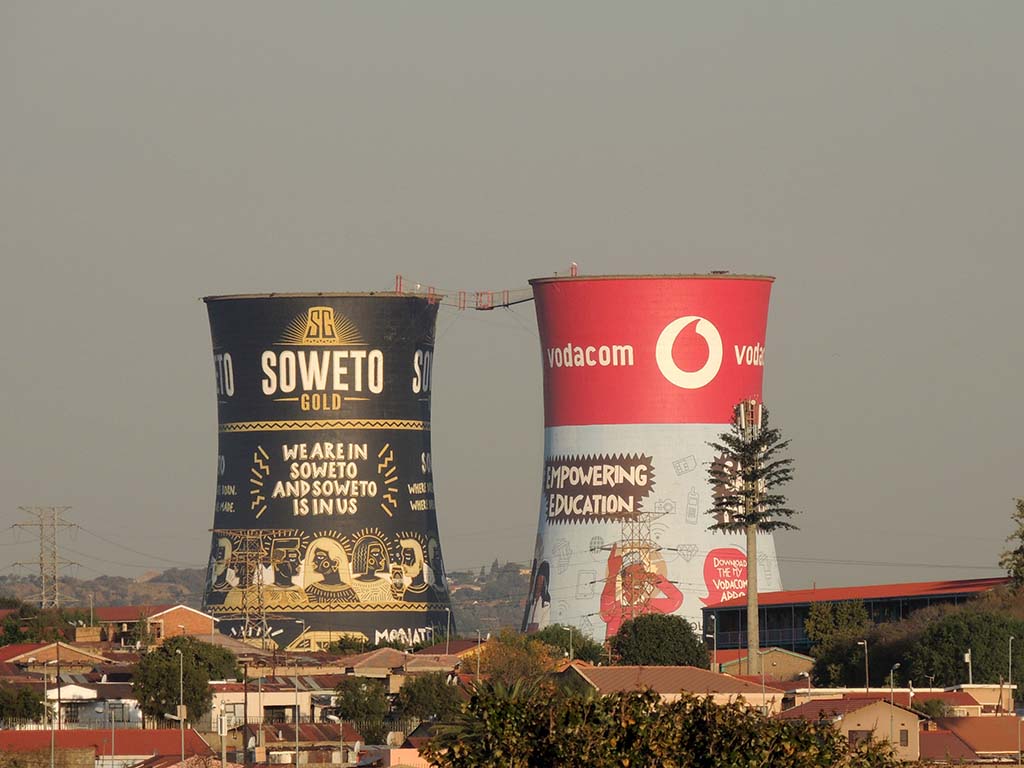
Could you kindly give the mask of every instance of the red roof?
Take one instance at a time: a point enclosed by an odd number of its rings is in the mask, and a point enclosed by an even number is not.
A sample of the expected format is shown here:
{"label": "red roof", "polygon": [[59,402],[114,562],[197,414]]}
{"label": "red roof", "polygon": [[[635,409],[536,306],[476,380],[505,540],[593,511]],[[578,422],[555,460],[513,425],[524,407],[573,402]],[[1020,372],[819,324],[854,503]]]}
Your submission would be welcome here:
{"label": "red roof", "polygon": [[156,605],[152,606],[119,606],[95,607],[94,612],[95,620],[102,622],[123,622],[132,623],[136,622],[141,618],[148,618],[154,615],[175,607],[175,605]]}
{"label": "red roof", "polygon": [[[910,707],[912,700],[921,703],[931,700],[939,700],[951,707],[958,706],[966,706],[977,707],[982,706],[975,698],[965,691],[914,691],[912,698],[908,689],[897,689],[891,693],[894,703],[904,707]],[[868,699],[890,701],[890,693],[886,691],[873,691],[869,693],[861,691],[843,693],[843,699]]]}
{"label": "red roof", "polygon": [[415,652],[416,655],[444,655],[448,654],[453,655],[476,650],[480,645],[484,645],[488,642],[485,640],[480,643],[475,639],[466,639],[452,638],[446,643],[443,641]]}
{"label": "red roof", "polygon": [[[825,719],[829,719],[834,716],[843,716],[877,703],[878,699],[863,698],[845,699],[813,699],[800,705],[781,712],[778,716],[783,719],[802,719],[814,721]],[[902,709],[908,709],[897,702],[896,706]],[[882,701],[886,704],[890,703],[887,699]],[[913,712],[920,717],[919,713]]]}
{"label": "red roof", "polygon": [[1003,754],[1016,754],[1021,736],[1019,719],[1013,715],[1000,716],[936,718],[934,722],[942,729],[947,729],[955,734],[977,753],[990,755]]}
{"label": "red roof", "polygon": [[[573,663],[571,669],[603,694],[622,691],[636,691],[648,688],[660,694],[690,693],[735,694],[760,695],[762,690],[759,676],[756,685],[733,676],[712,672],[702,668],[683,666],[620,666],[598,667]],[[783,692],[767,686],[764,693],[775,695]]]}
{"label": "red roof", "polygon": [[[115,733],[114,755],[180,755],[181,738],[179,729],[133,729],[119,730]],[[95,730],[75,729],[53,731],[56,748],[94,748],[97,756],[111,756],[111,732],[106,729]],[[40,750],[49,747],[51,735],[50,730],[0,730],[0,752]],[[188,728],[185,732],[185,755],[212,755],[213,751],[195,730]]]}
{"label": "red roof", "polygon": [[974,762],[979,759],[979,755],[954,733],[946,730],[922,730],[920,734],[920,758],[925,761],[966,762]]}
{"label": "red roof", "polygon": [[0,647],[0,662],[4,662],[30,652],[52,645],[52,643],[18,643]]}
{"label": "red roof", "polygon": [[[979,593],[991,590],[1010,583],[1007,577],[910,583],[795,590],[758,593],[759,606],[892,598],[935,597]],[[746,607],[746,596],[709,606],[709,608]]]}

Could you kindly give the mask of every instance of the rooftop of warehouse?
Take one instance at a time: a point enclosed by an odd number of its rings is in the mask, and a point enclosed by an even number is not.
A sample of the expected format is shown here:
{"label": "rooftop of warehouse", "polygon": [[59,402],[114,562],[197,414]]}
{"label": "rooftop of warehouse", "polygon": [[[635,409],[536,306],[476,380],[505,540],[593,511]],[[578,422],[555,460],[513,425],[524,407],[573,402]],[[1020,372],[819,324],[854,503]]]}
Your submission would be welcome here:
{"label": "rooftop of warehouse", "polygon": [[[1009,584],[1009,579],[1005,577],[988,578],[845,587],[819,588],[758,593],[758,602],[760,606],[823,602],[896,598],[934,597],[958,594],[971,594],[984,592]],[[710,609],[746,606],[746,596],[707,606]]]}

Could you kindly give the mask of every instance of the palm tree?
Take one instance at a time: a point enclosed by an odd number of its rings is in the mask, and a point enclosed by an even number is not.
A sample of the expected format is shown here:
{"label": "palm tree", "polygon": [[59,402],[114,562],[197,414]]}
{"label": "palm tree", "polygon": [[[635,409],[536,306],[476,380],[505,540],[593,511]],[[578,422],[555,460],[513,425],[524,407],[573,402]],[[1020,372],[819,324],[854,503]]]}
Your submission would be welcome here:
{"label": "palm tree", "polygon": [[748,674],[759,674],[761,665],[759,646],[759,620],[757,594],[757,534],[797,528],[785,520],[797,513],[786,506],[787,499],[775,490],[792,479],[792,459],[781,457],[789,445],[778,429],[769,427],[769,410],[753,399],[739,402],[735,407],[730,429],[709,445],[716,451],[716,457],[709,469],[709,476],[714,489],[712,507],[707,512],[716,518],[709,530],[733,533],[742,532],[746,533]]}

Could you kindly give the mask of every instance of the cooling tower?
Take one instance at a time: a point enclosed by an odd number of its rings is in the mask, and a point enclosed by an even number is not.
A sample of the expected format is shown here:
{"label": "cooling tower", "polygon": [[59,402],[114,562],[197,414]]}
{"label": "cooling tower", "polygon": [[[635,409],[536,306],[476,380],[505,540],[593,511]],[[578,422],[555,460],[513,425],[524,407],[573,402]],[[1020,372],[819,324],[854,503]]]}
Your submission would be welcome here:
{"label": "cooling tower", "polygon": [[[573,277],[532,280],[542,348],[545,424],[545,460],[538,534],[523,628],[529,630],[554,623],[576,626],[600,642],[614,635],[625,620],[644,613],[679,614],[700,629],[702,606],[746,594],[745,536],[710,532],[712,489],[707,468],[718,459],[707,443],[727,429],[736,402],[745,398],[761,399],[767,315],[772,278],[723,275]],[[759,538],[759,587],[766,592],[781,588],[772,536]]]}
{"label": "cooling tower", "polygon": [[219,448],[215,515],[204,608],[220,620],[220,631],[293,649],[315,649],[344,636],[412,643],[431,640],[434,628],[443,634],[450,619],[450,604],[438,535],[431,467],[430,428],[431,375],[437,305],[422,297],[394,294],[312,294],[208,297],[218,404]]}

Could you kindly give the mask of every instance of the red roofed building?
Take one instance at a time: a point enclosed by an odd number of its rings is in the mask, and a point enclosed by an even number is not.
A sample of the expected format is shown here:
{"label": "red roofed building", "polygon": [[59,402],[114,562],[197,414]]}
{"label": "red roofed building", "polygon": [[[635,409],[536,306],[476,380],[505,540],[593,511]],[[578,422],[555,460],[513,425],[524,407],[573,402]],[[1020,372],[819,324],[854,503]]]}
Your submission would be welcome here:
{"label": "red roofed building", "polygon": [[830,721],[853,744],[872,739],[876,741],[890,741],[899,759],[909,761],[917,760],[920,755],[920,724],[921,716],[909,709],[882,700],[862,698],[858,699],[813,699],[779,714],[780,719],[801,719],[811,721]]}
{"label": "red roofed building", "polygon": [[555,676],[562,682],[575,688],[581,683],[602,695],[619,692],[650,690],[656,693],[665,701],[676,701],[684,694],[709,697],[717,703],[724,704],[742,697],[749,705],[764,709],[770,713],[779,711],[784,691],[759,683],[749,682],[732,676],[711,672],[702,668],[683,666],[618,666],[600,667],[574,662]]}
{"label": "red roofed building", "polygon": [[[781,591],[758,594],[760,617],[760,647],[775,646],[806,654],[811,646],[804,629],[810,606],[815,603],[863,602],[872,621],[878,623],[901,620],[921,608],[936,604],[957,604],[1007,584],[1009,580],[1005,578],[992,578]],[[746,597],[743,596],[703,608],[703,626],[715,634],[714,642],[720,650],[743,648],[747,646],[746,631]]]}
{"label": "red roofed building", "polygon": [[[56,750],[92,748],[98,765],[105,759],[121,765],[133,764],[156,755],[180,755],[181,745],[181,732],[177,729],[164,729],[154,730],[128,729],[115,731],[113,749],[111,743],[111,731],[107,729],[95,730],[76,729],[55,731],[45,730],[0,730],[0,753],[48,751],[51,744],[51,732]],[[184,745],[186,757],[194,755],[213,756],[213,751],[196,731],[188,728],[184,733],[185,738]]]}
{"label": "red roofed building", "polygon": [[107,639],[112,642],[128,645],[134,644],[136,627],[142,622],[153,642],[158,644],[168,637],[184,635],[205,639],[214,636],[217,619],[193,608],[181,604],[177,605],[97,607],[94,611],[95,619],[106,631]]}
{"label": "red roofed building", "polygon": [[986,761],[999,760],[1016,762],[1023,734],[1021,720],[1015,715],[983,717],[937,718],[934,721],[937,728],[950,731],[967,744],[969,748]]}
{"label": "red roofed building", "polygon": [[935,727],[933,723],[919,733],[920,747],[920,760],[927,762],[942,762],[966,764],[979,762],[981,758],[969,745],[953,732]]}

